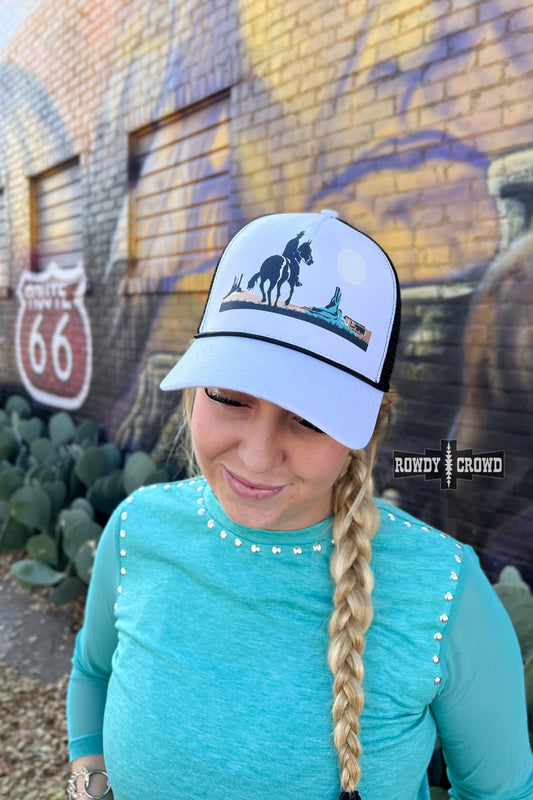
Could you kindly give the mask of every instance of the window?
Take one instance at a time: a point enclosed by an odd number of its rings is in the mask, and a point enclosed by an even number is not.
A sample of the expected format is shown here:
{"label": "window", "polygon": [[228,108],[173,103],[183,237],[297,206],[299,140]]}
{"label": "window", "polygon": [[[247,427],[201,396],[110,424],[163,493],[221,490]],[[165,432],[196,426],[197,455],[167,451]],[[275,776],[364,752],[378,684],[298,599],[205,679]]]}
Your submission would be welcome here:
{"label": "window", "polygon": [[32,178],[31,185],[32,220],[32,269],[39,272],[45,270],[52,261],[59,267],[73,267],[83,261],[82,222],[82,182],[81,169],[78,158],[36,177]]}
{"label": "window", "polygon": [[193,107],[186,112],[137,132],[131,139],[130,184],[130,240],[131,268],[127,291],[201,291],[209,287],[212,269],[229,238],[230,156],[228,110],[228,94]]}

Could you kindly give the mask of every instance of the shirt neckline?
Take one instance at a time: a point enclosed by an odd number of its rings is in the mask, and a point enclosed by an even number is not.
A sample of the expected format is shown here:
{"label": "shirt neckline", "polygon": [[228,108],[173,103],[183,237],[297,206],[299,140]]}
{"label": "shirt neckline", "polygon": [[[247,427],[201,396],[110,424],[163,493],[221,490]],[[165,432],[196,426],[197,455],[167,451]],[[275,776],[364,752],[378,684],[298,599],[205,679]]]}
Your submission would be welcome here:
{"label": "shirt neckline", "polygon": [[331,540],[333,517],[328,518],[312,526],[306,528],[286,531],[279,531],[250,528],[240,525],[232,520],[226,513],[207,482],[202,478],[204,483],[203,500],[203,507],[205,508],[207,521],[212,518],[217,524],[242,540],[251,543],[278,545],[299,545],[319,542],[323,544]]}

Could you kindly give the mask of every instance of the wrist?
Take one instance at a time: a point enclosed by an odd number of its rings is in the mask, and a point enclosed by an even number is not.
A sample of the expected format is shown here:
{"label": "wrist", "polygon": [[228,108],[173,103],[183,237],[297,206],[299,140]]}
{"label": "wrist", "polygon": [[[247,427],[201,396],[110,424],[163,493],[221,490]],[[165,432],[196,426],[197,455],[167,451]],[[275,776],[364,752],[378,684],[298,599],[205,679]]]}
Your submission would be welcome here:
{"label": "wrist", "polygon": [[76,800],[88,798],[92,800],[111,800],[112,796],[109,780],[105,770],[96,768],[90,769],[86,766],[79,766],[71,775],[68,782],[68,796],[69,800]]}

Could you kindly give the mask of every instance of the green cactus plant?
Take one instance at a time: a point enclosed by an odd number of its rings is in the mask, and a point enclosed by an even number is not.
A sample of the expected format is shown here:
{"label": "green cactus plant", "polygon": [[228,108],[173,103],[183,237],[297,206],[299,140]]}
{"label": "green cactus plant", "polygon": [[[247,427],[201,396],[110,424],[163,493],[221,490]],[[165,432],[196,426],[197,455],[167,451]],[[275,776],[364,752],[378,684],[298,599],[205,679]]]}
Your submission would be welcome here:
{"label": "green cactus plant", "polygon": [[75,443],[83,447],[97,444],[99,439],[99,431],[97,426],[92,420],[85,420],[77,427],[74,439]]}
{"label": "green cactus plant", "polygon": [[21,486],[12,496],[9,501],[9,512],[15,519],[30,529],[36,529],[43,532],[47,530],[51,520],[52,505],[49,496],[42,488],[34,486]]}
{"label": "green cactus plant", "polygon": [[80,509],[84,511],[94,521],[95,513],[94,508],[92,504],[86,499],[82,497],[78,497],[71,503],[70,508],[73,509]]}
{"label": "green cactus plant", "polygon": [[70,415],[66,412],[58,412],[51,417],[48,424],[50,437],[51,440],[55,446],[63,445],[74,440],[76,433],[76,428]]}
{"label": "green cactus plant", "polygon": [[51,503],[52,513],[52,518],[56,518],[60,511],[64,506],[67,499],[68,491],[66,483],[63,480],[57,479],[47,480],[41,482],[42,489],[48,494]]}
{"label": "green cactus plant", "polygon": [[493,587],[507,611],[515,629],[520,646],[523,660],[527,662],[533,655],[533,596],[529,587],[522,579],[519,571],[513,566],[508,565],[504,568],[500,574],[498,581]]}
{"label": "green cactus plant", "polygon": [[98,478],[105,474],[107,464],[105,454],[99,446],[90,446],[82,455],[76,463],[75,469],[75,473],[80,480],[84,483],[86,487],[90,487]]}
{"label": "green cactus plant", "polygon": [[39,560],[33,559],[24,559],[12,565],[11,569],[13,573],[22,584],[30,586],[50,586],[58,583],[64,577],[64,573],[55,570],[47,564]]}
{"label": "green cactus plant", "polygon": [[60,605],[68,603],[83,595],[87,588],[87,584],[80,577],[71,575],[66,577],[65,579],[51,589],[49,596],[50,601],[56,605]]}
{"label": "green cactus plant", "polygon": [[56,540],[47,534],[38,534],[30,538],[25,545],[29,556],[33,559],[49,564],[57,563],[58,559],[58,546]]}
{"label": "green cactus plant", "polygon": [[503,569],[494,588],[507,611],[516,632],[524,664],[524,672],[530,740],[533,746],[533,595],[529,586],[525,583],[516,567],[509,565]]}
{"label": "green cactus plant", "polygon": [[41,437],[44,426],[43,421],[37,417],[32,417],[28,419],[21,419],[18,424],[18,431],[22,440],[27,444],[31,444],[37,438]]}
{"label": "green cactus plant", "polygon": [[47,420],[36,415],[26,398],[13,394],[0,409],[0,553],[25,548],[27,557],[13,565],[12,571],[24,586],[51,586],[50,599],[56,603],[68,602],[85,591],[91,574],[96,547],[107,518],[126,495],[143,484],[171,480],[178,476],[168,465],[158,465],[144,452],[125,455],[114,443],[100,443],[98,426],[91,420],[75,421],[69,413],[62,411],[54,413]]}
{"label": "green cactus plant", "polygon": [[31,442],[29,450],[31,455],[37,464],[41,464],[43,465],[55,463],[58,457],[58,453],[52,442],[49,438],[43,436],[35,439]]}
{"label": "green cactus plant", "polygon": [[90,488],[87,493],[87,497],[97,511],[109,515],[126,495],[124,487],[122,470],[115,470],[108,475],[98,478]]}
{"label": "green cactus plant", "polygon": [[5,462],[0,468],[0,499],[5,500],[9,499],[14,492],[22,486],[24,481],[23,471],[16,468],[7,462]]}
{"label": "green cactus plant", "polygon": [[6,401],[4,409],[7,415],[17,414],[20,418],[29,418],[31,414],[31,407],[29,401],[25,398],[16,394],[10,396]]}
{"label": "green cactus plant", "polygon": [[76,554],[74,561],[78,575],[87,584],[89,583],[92,572],[97,545],[97,539],[89,539],[83,543]]}
{"label": "green cactus plant", "polygon": [[146,482],[155,469],[155,465],[151,458],[145,453],[140,451],[132,454],[126,461],[124,468],[124,488],[127,495]]}
{"label": "green cactus plant", "polygon": [[58,525],[62,532],[62,538],[63,548],[67,556],[74,561],[81,546],[88,540],[98,540],[102,531],[102,527],[92,519],[87,512],[78,506],[77,508],[66,509],[61,512],[59,516]]}
{"label": "green cactus plant", "polygon": [[12,427],[5,426],[0,429],[0,461],[6,460],[11,462],[18,453],[20,449],[20,443]]}
{"label": "green cactus plant", "polygon": [[11,550],[18,550],[24,547],[31,535],[32,531],[9,514],[2,524],[0,532],[0,552],[7,552]]}

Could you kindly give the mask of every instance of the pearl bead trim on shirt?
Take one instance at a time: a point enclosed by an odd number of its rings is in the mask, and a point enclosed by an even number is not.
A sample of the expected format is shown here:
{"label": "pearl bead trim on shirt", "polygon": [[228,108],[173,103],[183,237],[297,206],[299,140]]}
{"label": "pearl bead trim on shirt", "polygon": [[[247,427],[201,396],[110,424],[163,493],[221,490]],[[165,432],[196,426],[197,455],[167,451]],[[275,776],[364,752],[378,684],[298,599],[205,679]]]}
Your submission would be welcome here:
{"label": "pearl bead trim on shirt", "polygon": [[[122,545],[119,552],[121,565],[120,568],[120,575],[123,576],[127,574],[124,564],[127,553],[126,549]],[[125,526],[122,526],[119,532],[119,536],[122,541],[126,538],[126,531]],[[122,511],[120,518],[121,522],[125,523],[128,517],[128,511]],[[156,488],[159,484],[154,484],[149,487],[145,486],[139,487],[138,491],[142,491],[149,488],[152,489]],[[126,498],[126,503],[130,503],[134,500],[134,495],[131,495]],[[121,596],[123,589],[120,583],[117,588],[117,594]],[[163,489],[167,489],[171,488],[171,484],[166,484]],[[118,607],[118,602],[115,602],[114,609],[116,611]]]}
{"label": "pearl bead trim on shirt", "polygon": [[[126,575],[126,569],[124,563],[127,553],[125,547],[121,546],[120,553],[121,564],[120,571],[121,576]],[[294,555],[300,555],[304,552],[304,548],[299,545],[291,547],[289,546],[283,549],[286,551],[291,550]],[[199,507],[197,510],[198,515],[202,516],[206,514],[206,510],[203,506],[203,497],[199,497],[196,502]],[[255,543],[250,546],[251,553],[256,554],[262,552],[261,546]],[[321,542],[315,542],[312,546],[312,552],[321,552],[323,548]],[[278,545],[272,545],[271,550],[272,554],[277,555],[282,554],[282,548]],[[180,489],[186,482],[190,486],[194,485],[199,481],[192,479],[187,482],[183,481],[175,485]],[[228,539],[228,533],[225,529],[221,529],[219,535],[220,539],[224,541]],[[239,549],[244,545],[240,538],[236,537],[233,540],[234,546]],[[137,491],[142,491],[157,488],[158,484],[154,484],[150,486],[141,486]],[[206,524],[208,529],[212,529],[217,525],[213,519],[209,519]],[[128,516],[128,511],[123,511],[120,516],[121,522],[125,523]],[[126,532],[125,527],[121,527],[119,535],[123,541],[126,537]],[[202,481],[197,488],[197,492],[203,492],[206,484]],[[134,495],[130,495],[125,501],[130,504],[134,499]],[[117,588],[117,594],[121,595],[123,590],[121,583]],[[172,488],[173,484],[166,484],[162,487],[167,490]],[[118,607],[118,602],[115,602],[114,609],[116,611]]]}
{"label": "pearl bead trim on shirt", "polygon": [[[121,546],[120,553],[121,564],[120,571],[121,577],[127,573],[124,563],[127,553],[126,549]],[[201,516],[205,515],[206,510],[203,506],[203,497],[198,497],[197,502],[198,508],[197,513]],[[449,572],[449,579],[454,583],[459,580],[458,567]],[[444,627],[449,621],[449,614],[444,612],[439,615],[439,621]],[[263,551],[259,544],[252,544],[249,549],[254,555]],[[296,545],[292,547],[293,555],[300,555],[304,552],[302,546]],[[444,601],[453,602],[454,594],[449,590],[444,593]],[[283,551],[279,545],[272,545],[271,550],[272,554],[278,555]],[[439,630],[433,636],[434,642],[441,642],[444,634]],[[219,536],[222,541],[228,540],[228,533],[225,529],[220,529]],[[243,544],[241,538],[235,537],[232,542],[236,548],[241,548]],[[322,546],[320,542],[315,542],[312,547],[313,552],[322,552]],[[435,653],[432,657],[433,664],[439,665],[441,660],[439,654]],[[462,555],[454,554],[454,560],[457,565],[461,564],[463,560]],[[212,529],[217,525],[213,519],[208,519],[207,524],[208,529]],[[434,678],[434,685],[439,686],[443,680],[440,674]],[[157,488],[158,483],[148,487],[144,486],[139,487],[138,491]],[[126,537],[125,527],[121,527],[119,535],[123,541]],[[397,521],[397,516],[389,511],[387,515],[392,522]],[[404,526],[411,528],[415,526],[411,520],[404,520]],[[123,523],[127,520],[128,511],[123,511],[120,518]],[[430,532],[430,527],[421,524],[420,529],[425,532]],[[203,492],[205,485],[203,481],[197,488],[197,492]],[[198,482],[194,478],[186,483],[191,486]],[[446,533],[439,533],[440,537],[444,539],[450,538]],[[117,587],[118,596],[122,594],[122,584]],[[462,550],[464,546],[459,543],[455,543],[456,548]],[[131,503],[134,498],[131,494],[125,501]],[[163,488],[167,490],[171,488],[173,484],[165,484]],[[182,487],[185,482],[179,482],[176,487]],[[118,606],[118,602],[114,603],[114,611]]]}
{"label": "pearl bead trim on shirt", "polygon": [[[454,583],[459,580],[459,574],[455,565],[460,565],[463,560],[462,555],[456,554],[454,556],[455,568],[449,572],[449,579]],[[444,612],[439,615],[439,621],[444,626],[449,622],[449,614]],[[454,593],[449,590],[444,593],[444,599],[447,603],[454,601]],[[433,636],[434,641],[440,643],[443,639],[443,634],[440,629]],[[436,653],[432,656],[432,660],[435,665],[439,665],[441,661],[440,654]],[[437,675],[434,679],[435,686],[439,686],[442,682],[442,675]],[[387,516],[393,522],[397,520],[397,516],[393,512],[388,512]],[[414,524],[411,520],[404,520],[404,525],[409,528],[413,528]],[[425,532],[429,532],[430,528],[426,525],[421,525],[420,529]],[[446,533],[440,533],[439,536],[445,540],[450,538]],[[463,545],[455,542],[456,549],[463,550]]]}
{"label": "pearl bead trim on shirt", "polygon": [[[284,552],[292,550],[293,555],[302,555],[305,549],[299,545],[289,546],[283,548]],[[206,510],[203,506],[203,497],[199,497],[196,502],[199,507],[196,512],[201,516],[205,515]],[[262,552],[261,546],[256,543],[252,543],[249,548],[251,553],[256,554]],[[270,552],[275,555],[282,554],[282,548],[278,545],[271,545]],[[322,552],[322,544],[319,542],[315,542],[312,546],[312,552]],[[232,542],[236,548],[242,548],[243,542],[240,538],[235,537]],[[228,531],[221,529],[219,535],[222,540],[228,540]],[[209,519],[206,524],[209,529],[213,529],[216,525],[215,520]],[[197,488],[197,492],[203,492],[206,484],[202,482]],[[191,486],[194,485],[197,481],[193,479],[187,483]],[[186,482],[181,482],[177,484],[178,489]]]}

